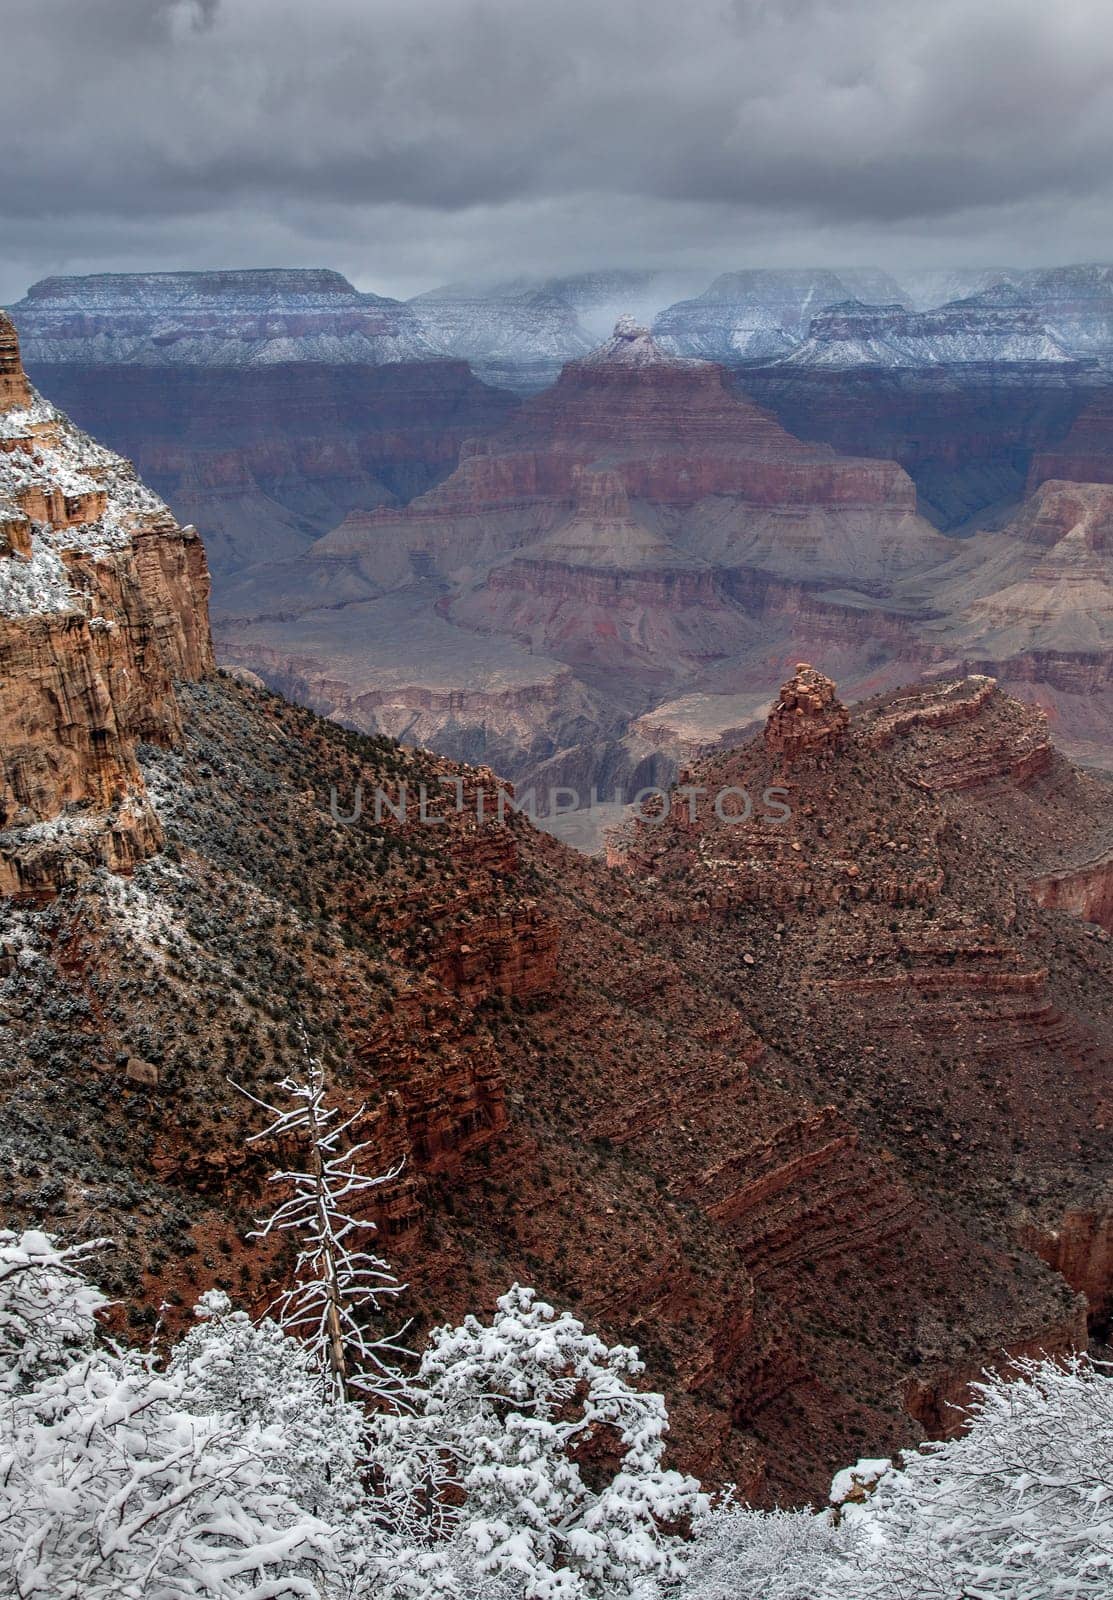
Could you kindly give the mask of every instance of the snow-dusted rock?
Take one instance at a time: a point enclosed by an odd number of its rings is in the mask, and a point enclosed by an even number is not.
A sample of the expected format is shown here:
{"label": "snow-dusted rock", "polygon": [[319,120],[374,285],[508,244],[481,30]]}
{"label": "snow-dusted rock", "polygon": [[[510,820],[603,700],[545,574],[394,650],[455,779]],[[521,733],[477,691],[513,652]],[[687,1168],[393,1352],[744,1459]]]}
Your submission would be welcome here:
{"label": "snow-dusted rock", "polygon": [[28,363],[123,364],[230,367],[304,361],[372,364],[434,358],[440,353],[426,341],[410,308],[401,302],[357,291],[343,276],[329,270],[260,269],[240,271],[99,274],[85,277],[51,277],[34,284],[12,311]]}

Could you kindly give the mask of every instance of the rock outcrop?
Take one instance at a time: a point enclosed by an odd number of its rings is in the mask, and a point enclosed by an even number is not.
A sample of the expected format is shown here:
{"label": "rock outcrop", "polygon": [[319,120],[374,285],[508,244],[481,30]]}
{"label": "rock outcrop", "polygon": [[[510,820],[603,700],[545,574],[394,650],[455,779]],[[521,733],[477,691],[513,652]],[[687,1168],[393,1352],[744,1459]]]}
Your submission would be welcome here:
{"label": "rock outcrop", "polygon": [[22,373],[15,331],[7,317],[0,320],[0,478],[0,894],[47,896],[84,861],[99,861],[115,870],[127,870],[158,847],[162,833],[146,799],[134,752],[137,741],[172,743],[181,731],[173,683],[204,676],[214,666],[207,614],[208,575],[202,546],[193,528],[179,528],[164,505],[139,483],[129,465],[84,436],[31,390]]}
{"label": "rock outcrop", "polygon": [[837,697],[834,682],[807,663],[799,663],[791,679],[783,685],[765,725],[764,742],[767,751],[789,763],[799,756],[832,748],[839,742],[849,723],[849,714]]}

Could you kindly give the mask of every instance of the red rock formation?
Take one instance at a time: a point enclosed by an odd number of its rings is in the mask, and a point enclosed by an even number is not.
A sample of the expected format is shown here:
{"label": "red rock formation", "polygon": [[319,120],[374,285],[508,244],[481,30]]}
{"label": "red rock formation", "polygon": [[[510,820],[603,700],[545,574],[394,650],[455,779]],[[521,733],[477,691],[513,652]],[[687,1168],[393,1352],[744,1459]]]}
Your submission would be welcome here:
{"label": "red rock formation", "polygon": [[31,391],[21,363],[18,340],[14,326],[7,317],[0,317],[0,411],[28,407],[31,403]]}
{"label": "red rock formation", "polygon": [[1052,873],[1033,879],[1029,885],[1030,892],[1038,904],[1049,909],[1061,910],[1113,933],[1113,844],[1097,853],[1092,859],[1059,869]]}
{"label": "red rock formation", "polygon": [[793,677],[783,685],[765,725],[764,740],[766,750],[790,763],[801,755],[817,753],[832,748],[840,741],[849,723],[849,714],[837,698],[834,683],[807,663],[798,663]]}
{"label": "red rock formation", "polygon": [[0,409],[0,492],[9,505],[0,553],[0,789],[0,894],[44,896],[88,859],[125,871],[161,845],[161,829],[147,803],[133,750],[137,740],[172,742],[181,732],[173,682],[204,676],[213,666],[207,614],[208,577],[203,548],[193,528],[181,529],[121,461],[81,437],[23,384],[12,324],[0,316],[10,404]]}

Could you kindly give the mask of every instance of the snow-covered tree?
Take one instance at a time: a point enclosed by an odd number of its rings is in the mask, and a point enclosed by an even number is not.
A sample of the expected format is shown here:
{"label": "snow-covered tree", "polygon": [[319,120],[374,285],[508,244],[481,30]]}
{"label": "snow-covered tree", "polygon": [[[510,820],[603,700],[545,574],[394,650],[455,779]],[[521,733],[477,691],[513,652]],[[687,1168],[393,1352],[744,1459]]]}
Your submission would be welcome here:
{"label": "snow-covered tree", "polygon": [[[529,1289],[516,1286],[501,1299],[491,1325],[469,1316],[460,1327],[433,1332],[414,1386],[419,1408],[413,1413],[374,1419],[375,1457],[387,1496],[407,1496],[421,1508],[436,1508],[438,1537],[463,1536],[482,1574],[516,1580],[528,1600],[579,1600],[583,1597],[632,1595],[646,1576],[668,1577],[680,1571],[683,1542],[673,1530],[706,1505],[695,1480],[661,1468],[667,1417],[662,1396],[637,1390],[630,1384],[644,1369],[634,1349],[607,1345],[569,1314],[558,1315]],[[428,1476],[434,1459],[456,1490],[446,1505],[441,1484]]]}
{"label": "snow-covered tree", "polygon": [[375,1176],[361,1172],[359,1162],[369,1141],[343,1146],[344,1134],[363,1117],[364,1106],[342,1121],[338,1108],[328,1106],[323,1068],[311,1051],[303,1028],[306,1079],[285,1079],[279,1086],[292,1103],[281,1109],[235,1086],[274,1119],[248,1142],[270,1140],[292,1144],[304,1153],[304,1167],[273,1172],[270,1181],[293,1191],[260,1225],[255,1237],[289,1231],[296,1235],[299,1247],[291,1285],[269,1309],[282,1330],[305,1340],[340,1403],[356,1392],[398,1403],[407,1385],[397,1362],[409,1354],[399,1342],[403,1329],[393,1334],[372,1334],[369,1321],[405,1289],[382,1258],[356,1247],[360,1236],[375,1232],[375,1224],[352,1215],[352,1202],[397,1178],[399,1168]]}
{"label": "snow-covered tree", "polygon": [[828,1583],[831,1600],[953,1600],[1107,1600],[1113,1593],[1113,1380],[1101,1366],[1080,1355],[1064,1362],[1021,1360],[1010,1382],[995,1374],[977,1387],[965,1434],[907,1456],[902,1468],[882,1475],[874,1492],[843,1509],[842,1518],[861,1536],[857,1558],[841,1564]]}
{"label": "snow-covered tree", "polygon": [[[103,1298],[76,1278],[73,1252],[58,1251],[48,1237],[34,1231],[20,1237],[4,1234],[0,1298],[0,1566],[0,1592],[17,1600],[298,1600],[316,1600],[328,1593],[337,1569],[338,1543],[333,1529],[298,1506],[283,1468],[289,1445],[277,1428],[235,1426],[223,1417],[199,1418],[186,1409],[181,1379],[155,1373],[150,1353],[128,1352],[98,1342],[94,1314]],[[56,1341],[43,1336],[52,1320],[60,1332]]]}

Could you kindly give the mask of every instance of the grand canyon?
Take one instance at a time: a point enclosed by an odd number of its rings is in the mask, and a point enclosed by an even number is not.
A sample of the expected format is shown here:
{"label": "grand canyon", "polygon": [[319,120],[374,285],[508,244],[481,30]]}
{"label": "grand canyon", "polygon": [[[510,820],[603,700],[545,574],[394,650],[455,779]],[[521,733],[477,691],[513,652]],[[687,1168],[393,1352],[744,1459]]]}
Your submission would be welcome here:
{"label": "grand canyon", "polygon": [[[113,1288],[175,1320],[212,1281],[263,1306],[276,1263],[242,1239],[263,1171],[244,1145],[251,1121],[225,1087],[295,1066],[297,1014],[308,1015],[346,1099],[371,1104],[379,1163],[401,1170],[374,1213],[427,1321],[455,1315],[525,1272],[611,1333],[636,1336],[669,1390],[679,1460],[766,1503],[819,1493],[838,1459],[948,1430],[950,1404],[999,1352],[1069,1351],[1104,1333],[1113,1307],[1109,1165],[1113,790],[1061,753],[1059,729],[1101,747],[1108,485],[1042,476],[1001,528],[949,539],[918,508],[916,483],[898,460],[795,437],[718,363],[668,353],[630,318],[520,404],[451,362],[371,368],[374,394],[397,408],[383,450],[421,474],[409,499],[385,488],[295,555],[228,568],[215,585],[217,658],[208,639],[209,576],[200,536],[28,386],[12,322],[3,328],[5,539],[3,872],[8,1114],[23,1133],[6,1201],[64,1231],[88,1211],[128,1242]],[[520,772],[680,787],[604,833],[606,863],[536,831],[515,809],[478,821],[472,801]],[[350,808],[356,792],[459,783],[440,829]],[[718,792],[780,795],[789,819],[759,809],[743,823],[709,803]],[[406,428],[407,407],[428,383],[446,400],[442,424]],[[230,618],[226,596],[266,595],[266,616]]]}
{"label": "grand canyon", "polygon": [[[357,292],[337,273],[245,272],[44,280],[13,309],[32,376],[83,425],[129,456],[180,517],[202,529],[214,571],[213,619],[218,658],[346,725],[492,766],[526,790],[633,795],[645,784],[671,780],[688,757],[761,725],[773,678],[795,659],[822,659],[848,700],[947,672],[984,671],[1047,712],[1061,749],[1092,766],[1108,766],[1107,433],[1103,426],[1113,348],[1113,279],[1108,268],[1065,269],[902,285],[880,272],[728,272],[701,294],[657,308],[650,328],[621,313],[601,343],[596,334],[626,296],[648,314],[673,284],[662,274],[589,274],[578,280],[459,287],[404,303]],[[600,849],[600,827],[585,818],[578,835]],[[971,286],[974,292],[925,309],[924,300]]]}
{"label": "grand canyon", "polygon": [[1108,228],[1113,34],[1101,7],[831,4],[545,7],[133,0],[14,2],[2,20],[0,315],[0,1595],[30,1600],[1112,1600],[1113,1523],[1113,236]]}

